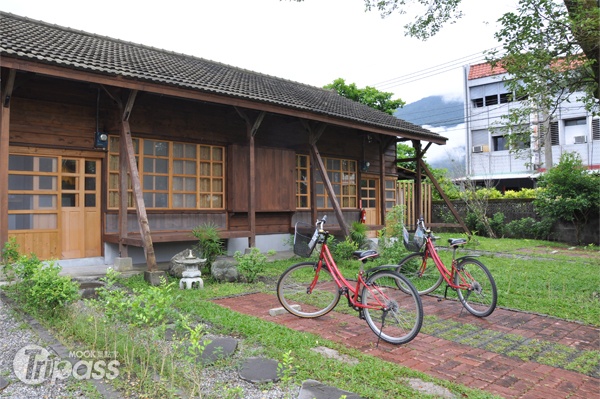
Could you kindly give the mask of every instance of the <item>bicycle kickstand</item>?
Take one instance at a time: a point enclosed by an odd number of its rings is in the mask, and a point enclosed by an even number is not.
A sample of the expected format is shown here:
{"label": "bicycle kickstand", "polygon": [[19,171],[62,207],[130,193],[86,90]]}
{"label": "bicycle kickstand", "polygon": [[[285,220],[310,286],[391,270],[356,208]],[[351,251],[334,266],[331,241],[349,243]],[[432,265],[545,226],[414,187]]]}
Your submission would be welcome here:
{"label": "bicycle kickstand", "polygon": [[378,348],[379,343],[381,340],[381,336],[385,323],[385,321],[388,311],[384,309],[382,317],[382,322],[380,330],[380,332],[378,335],[378,339],[376,344],[376,348]]}
{"label": "bicycle kickstand", "polygon": [[450,288],[449,284],[448,286],[447,284],[445,288],[444,296],[443,298],[439,298],[438,296],[437,302],[440,302],[446,299],[447,299],[447,294],[448,288]]}

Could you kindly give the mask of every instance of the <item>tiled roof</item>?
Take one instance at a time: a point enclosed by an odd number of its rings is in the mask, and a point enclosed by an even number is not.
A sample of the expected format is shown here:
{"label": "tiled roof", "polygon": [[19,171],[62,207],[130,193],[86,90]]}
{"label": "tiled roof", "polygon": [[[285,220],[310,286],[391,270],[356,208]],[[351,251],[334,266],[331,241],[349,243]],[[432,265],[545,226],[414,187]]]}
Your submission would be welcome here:
{"label": "tiled roof", "polygon": [[503,74],[507,72],[504,68],[498,65],[492,68],[491,64],[487,63],[478,64],[472,65],[469,68],[468,80],[471,80],[491,76],[499,75]]}
{"label": "tiled roof", "polygon": [[390,134],[402,136],[402,132],[418,136],[425,141],[429,138],[438,142],[445,139],[437,134],[423,128],[343,97],[331,91],[199,58],[167,51],[58,26],[0,11],[0,56],[6,56],[73,69],[172,86],[234,98],[238,98],[331,117],[388,130]]}

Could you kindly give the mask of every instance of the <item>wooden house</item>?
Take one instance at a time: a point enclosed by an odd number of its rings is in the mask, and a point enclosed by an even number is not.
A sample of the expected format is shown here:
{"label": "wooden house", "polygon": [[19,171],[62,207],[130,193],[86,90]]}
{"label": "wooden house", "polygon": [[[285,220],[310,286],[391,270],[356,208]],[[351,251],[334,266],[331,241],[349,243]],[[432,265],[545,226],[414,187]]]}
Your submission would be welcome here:
{"label": "wooden house", "polygon": [[102,259],[108,264],[114,256],[142,256],[151,270],[157,261],[173,255],[178,244],[195,240],[190,231],[208,222],[218,227],[222,237],[232,246],[278,246],[282,236],[289,236],[296,221],[312,222],[327,213],[329,227],[345,234],[364,208],[369,226],[374,229],[383,225],[386,209],[396,204],[396,144],[401,141],[411,141],[422,157],[424,145],[444,144],[447,139],[420,127],[339,96],[335,92],[207,60],[104,37],[0,12],[1,119],[0,130],[0,243],[14,236],[23,253],[34,252],[42,259]]}

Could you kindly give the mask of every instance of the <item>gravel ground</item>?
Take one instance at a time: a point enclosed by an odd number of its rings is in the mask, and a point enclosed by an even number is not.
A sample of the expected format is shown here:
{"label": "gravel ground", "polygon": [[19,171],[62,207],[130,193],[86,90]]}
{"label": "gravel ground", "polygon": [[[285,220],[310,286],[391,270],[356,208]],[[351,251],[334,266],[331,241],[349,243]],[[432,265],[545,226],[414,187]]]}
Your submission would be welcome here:
{"label": "gravel ground", "polygon": [[82,397],[82,393],[72,386],[72,382],[65,380],[57,380],[55,384],[45,383],[37,385],[33,385],[22,382],[15,373],[13,365],[13,361],[17,352],[28,345],[38,345],[52,353],[52,350],[48,344],[42,340],[38,334],[30,328],[26,322],[21,321],[14,317],[9,304],[7,304],[4,298],[0,295],[0,382],[3,382],[0,387],[8,383],[8,386],[0,392],[0,398],[9,397],[15,399]]}
{"label": "gravel ground", "polygon": [[[13,312],[9,301],[0,294],[0,398],[22,399],[79,398],[87,397],[74,377],[59,379],[53,384],[47,379],[41,378],[41,384],[24,383],[21,379],[32,382],[21,372],[16,373],[13,363],[16,357],[21,359],[29,357],[23,355],[25,347],[32,345],[36,345],[35,349],[41,350],[43,354],[48,353],[50,358],[57,356],[63,359],[67,357],[68,350],[61,345],[35,322],[28,321]],[[207,368],[202,382],[203,398],[237,398],[229,395],[233,393],[233,387],[244,392],[238,398],[251,399],[274,399],[293,398],[297,397],[299,388],[295,388],[283,390],[276,384],[254,384],[240,379],[237,370],[233,368],[223,369]],[[101,396],[107,399],[119,399],[125,397],[104,384],[100,384]],[[231,387],[227,393],[222,390],[224,386]]]}

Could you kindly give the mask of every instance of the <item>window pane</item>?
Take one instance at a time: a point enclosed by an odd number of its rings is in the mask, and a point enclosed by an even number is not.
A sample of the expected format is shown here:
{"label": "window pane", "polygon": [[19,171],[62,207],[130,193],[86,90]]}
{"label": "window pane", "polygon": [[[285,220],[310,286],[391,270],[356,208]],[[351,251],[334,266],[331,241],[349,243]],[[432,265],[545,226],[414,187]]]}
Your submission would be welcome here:
{"label": "window pane", "polygon": [[173,161],[173,173],[178,174],[183,174],[183,161],[182,161],[177,160]]}
{"label": "window pane", "polygon": [[158,173],[168,173],[169,169],[168,165],[169,163],[168,159],[156,159],[155,166],[155,171]]}
{"label": "window pane", "polygon": [[96,188],[96,178],[92,177],[85,177],[85,190],[95,190]]}
{"label": "window pane", "polygon": [[212,204],[213,208],[219,208],[223,207],[223,196],[221,195],[213,195],[213,200]]}
{"label": "window pane", "polygon": [[183,189],[183,178],[179,177],[173,177],[172,188],[176,191],[182,191]]}
{"label": "window pane", "polygon": [[223,149],[218,147],[214,147],[213,150],[213,158],[211,158],[215,161],[222,161],[223,159]]}
{"label": "window pane", "polygon": [[77,182],[77,178],[73,176],[62,176],[61,181],[61,186],[63,190],[72,190],[76,189]]}
{"label": "window pane", "polygon": [[63,173],[77,173],[77,161],[75,160],[67,159],[63,159],[62,162],[62,169],[61,169]]}
{"label": "window pane", "polygon": [[159,190],[168,190],[168,176],[156,176],[155,179],[156,189]]}
{"label": "window pane", "polygon": [[85,205],[83,206],[88,207],[96,207],[96,194],[85,194],[85,199],[84,197]]}
{"label": "window pane", "polygon": [[223,176],[223,169],[222,164],[214,164],[213,167],[213,176],[218,177]]}
{"label": "window pane", "polygon": [[72,193],[74,194],[62,194],[61,199],[61,203],[62,207],[76,207],[77,205],[77,194]]}

